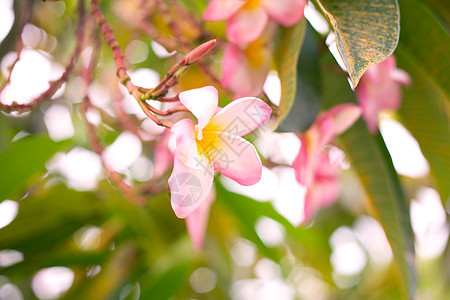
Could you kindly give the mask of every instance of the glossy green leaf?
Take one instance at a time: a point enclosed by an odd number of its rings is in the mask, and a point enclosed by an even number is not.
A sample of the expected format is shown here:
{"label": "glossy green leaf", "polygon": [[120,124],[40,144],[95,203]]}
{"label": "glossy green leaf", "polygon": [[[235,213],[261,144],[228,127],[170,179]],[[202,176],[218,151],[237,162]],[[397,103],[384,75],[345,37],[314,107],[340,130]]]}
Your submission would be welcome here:
{"label": "glossy green leaf", "polygon": [[297,65],[299,54],[306,30],[306,19],[304,18],[298,23],[291,27],[282,29],[281,38],[276,52],[275,53],[275,59],[277,70],[281,83],[281,98],[279,106],[280,111],[279,114],[278,122],[281,122],[288,114],[293,104],[295,97],[297,85]]}
{"label": "glossy green leaf", "polygon": [[57,151],[61,149],[64,143],[57,143],[53,141],[47,136],[28,136],[10,144],[10,145],[4,152],[0,153],[0,202],[9,197],[15,196],[20,190],[25,188],[34,175],[45,172],[45,164]]}
{"label": "glossy green leaf", "polygon": [[399,67],[407,71],[410,75],[412,79],[412,86],[403,90],[403,94],[402,105],[399,114],[402,122],[415,138],[418,142],[423,153],[430,165],[431,172],[435,179],[443,202],[445,203],[450,196],[450,105],[445,96],[416,71],[413,65],[409,64],[409,60],[403,59],[402,52],[398,52],[397,59]]}
{"label": "glossy green leaf", "polygon": [[343,61],[347,69],[354,86],[356,86],[367,68],[386,59],[388,56],[392,54],[397,45],[399,33],[399,19],[398,4],[396,0],[317,0],[323,12],[330,22],[336,35],[336,44]]}
{"label": "glossy green leaf", "polygon": [[313,122],[319,110],[321,102],[321,86],[319,64],[319,43],[315,31],[308,22],[304,41],[300,53],[297,66],[297,84],[294,102],[287,116],[279,126],[276,131],[302,132],[308,128]]}
{"label": "glossy green leaf", "polygon": [[[393,166],[391,158],[380,134],[374,135],[370,134],[364,121],[361,119],[341,136],[342,145],[352,167],[355,171],[366,194],[365,198],[369,213],[381,223],[392,248],[399,282],[405,298],[412,298],[414,293],[416,284],[414,238],[410,222],[408,204],[397,174]],[[355,97],[348,84],[343,74],[327,72],[323,75],[325,89],[323,97],[328,107],[347,102],[355,102]],[[323,61],[322,68],[327,69],[334,64],[333,58],[329,54]]]}
{"label": "glossy green leaf", "polygon": [[434,85],[443,92],[447,99],[450,99],[450,61],[449,57],[450,49],[450,35],[441,24],[431,10],[419,0],[400,0],[401,24],[401,34],[397,52],[415,66],[418,71]]}

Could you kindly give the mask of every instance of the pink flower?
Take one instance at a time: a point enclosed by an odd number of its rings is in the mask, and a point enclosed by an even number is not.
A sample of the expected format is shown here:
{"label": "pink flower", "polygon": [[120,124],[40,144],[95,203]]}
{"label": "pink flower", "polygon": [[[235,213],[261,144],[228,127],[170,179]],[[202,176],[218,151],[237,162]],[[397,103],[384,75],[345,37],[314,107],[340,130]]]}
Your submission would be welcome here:
{"label": "pink flower", "polygon": [[162,176],[171,166],[173,160],[173,156],[170,150],[168,145],[170,136],[170,130],[166,129],[158,141],[155,147],[154,154],[153,167],[153,177],[158,178]]}
{"label": "pink flower", "polygon": [[174,124],[171,130],[176,135],[176,147],[174,155],[174,168],[169,180],[169,185],[171,192],[171,204],[176,215],[180,218],[185,218],[197,209],[206,199],[212,188],[214,173],[216,171],[230,178],[243,185],[253,185],[261,179],[262,166],[258,155],[253,145],[241,137],[254,130],[269,119],[272,110],[264,101],[252,97],[237,99],[222,109],[218,111],[218,92],[213,86],[207,86],[202,88],[187,91],[180,93],[180,100],[193,114],[197,119],[197,126],[191,119],[183,119]]}
{"label": "pink flower", "polygon": [[203,18],[208,21],[220,21],[227,20],[227,25],[226,29],[227,37],[232,43],[241,44],[249,43],[255,40],[260,36],[269,20],[270,19],[284,26],[291,26],[299,21],[303,16],[303,11],[306,1],[304,0],[211,0],[204,13]]}
{"label": "pink flower", "polygon": [[300,137],[301,143],[300,151],[293,164],[297,181],[307,188],[305,199],[304,215],[306,220],[310,219],[313,214],[321,207],[325,207],[334,202],[339,194],[339,186],[336,181],[337,169],[330,161],[329,154],[324,151],[324,146],[332,142],[336,136],[342,133],[350,127],[361,115],[361,110],[358,106],[351,104],[342,104],[320,114],[316,119],[312,126]]}
{"label": "pink flower", "polygon": [[259,39],[247,46],[243,47],[233,44],[226,49],[223,59],[222,66],[222,86],[232,90],[236,93],[236,97],[249,96],[257,96],[263,91],[263,87],[268,73],[270,69],[271,53],[266,47],[264,42]]}
{"label": "pink flower", "polygon": [[356,96],[361,106],[364,118],[366,122],[370,132],[374,133],[377,130],[378,118],[380,111],[387,109],[395,110],[399,108],[401,99],[401,95],[400,84],[405,85],[409,85],[411,80],[408,74],[402,70],[396,68],[396,64],[395,57],[392,55],[384,61],[378,64],[369,67],[362,77],[359,84],[355,90]]}
{"label": "pink flower", "polygon": [[187,230],[192,242],[194,249],[200,250],[203,244],[206,233],[209,215],[210,208],[215,199],[215,192],[213,188],[206,198],[197,209],[190,214],[186,219]]}

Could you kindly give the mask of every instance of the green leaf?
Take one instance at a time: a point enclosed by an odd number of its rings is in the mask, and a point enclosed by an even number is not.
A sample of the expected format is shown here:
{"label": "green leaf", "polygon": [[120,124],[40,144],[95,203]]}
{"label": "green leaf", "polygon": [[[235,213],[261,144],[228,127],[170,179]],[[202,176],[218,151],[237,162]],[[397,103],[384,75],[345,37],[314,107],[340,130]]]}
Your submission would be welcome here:
{"label": "green leaf", "polygon": [[398,42],[399,30],[399,17],[398,4],[396,0],[317,0],[317,1],[323,12],[330,22],[336,35],[336,44],[343,61],[347,69],[354,86],[356,86],[367,68],[374,64],[381,62],[391,55],[396,47]]}
{"label": "green leaf", "polygon": [[422,0],[422,2],[429,6],[438,17],[440,22],[445,26],[447,31],[449,30],[450,24],[450,7],[447,0]]}
{"label": "green leaf", "polygon": [[243,236],[255,243],[266,256],[277,261],[275,251],[265,245],[259,237],[255,229],[256,222],[263,216],[271,218],[281,224],[286,230],[287,235],[292,241],[296,243],[296,249],[300,249],[308,252],[305,256],[308,256],[307,260],[309,265],[315,266],[322,270],[329,269],[329,261],[323,261],[323,257],[327,257],[332,253],[326,237],[315,231],[315,227],[303,228],[297,228],[275,210],[270,202],[260,202],[238,194],[226,190],[217,180],[215,186],[217,192],[216,201],[221,203],[225,206],[235,215],[241,226]]}
{"label": "green leaf", "polygon": [[0,202],[9,197],[13,197],[21,190],[25,188],[34,175],[45,172],[45,164],[57,151],[61,149],[64,143],[57,143],[53,141],[47,136],[27,136],[15,142],[11,143],[9,147],[2,153],[0,153]]}
{"label": "green leaf", "polygon": [[64,186],[58,186],[44,190],[40,193],[32,194],[25,199],[19,202],[19,211],[17,217],[7,226],[0,229],[0,248],[15,249],[24,253],[27,257],[50,251],[64,240],[71,239],[72,234],[87,223],[94,224],[103,220],[100,210],[103,206],[103,202],[97,201],[96,194],[89,192],[77,192],[69,189]]}
{"label": "green leaf", "polygon": [[404,59],[401,51],[397,56],[399,67],[405,70],[410,74],[413,83],[411,87],[404,89],[401,109],[398,111],[402,122],[418,142],[423,153],[430,165],[431,172],[436,180],[442,201],[445,203],[450,196],[450,105],[445,96],[416,71],[406,58]]}
{"label": "green leaf", "polygon": [[280,122],[286,117],[290,110],[294,101],[296,92],[297,82],[297,65],[299,54],[306,30],[306,19],[304,18],[298,23],[290,28],[282,28],[281,39],[275,54],[275,61],[278,73],[281,83],[281,98],[279,108],[280,109],[278,122]]}
{"label": "green leaf", "polygon": [[[380,222],[384,229],[393,251],[394,260],[402,293],[407,298],[412,298],[415,290],[416,280],[414,261],[414,238],[410,222],[410,216],[406,198],[389,154],[380,134],[374,135],[370,134],[365,123],[360,119],[356,124],[341,136],[342,145],[353,169],[357,173],[361,184],[367,196],[365,197],[369,213]],[[323,99],[327,103],[327,107],[346,102],[356,102],[355,97],[348,84],[346,78],[343,74],[327,72],[323,74],[323,86],[327,87],[324,91]],[[322,62],[322,68],[328,70],[334,63],[333,58],[329,54]]]}
{"label": "green leaf", "polygon": [[426,78],[437,88],[443,92],[447,99],[450,99],[450,61],[449,57],[450,49],[450,36],[429,8],[417,0],[400,0],[401,22],[401,34],[397,52],[403,56]]}
{"label": "green leaf", "polygon": [[161,274],[157,276],[153,276],[151,281],[147,281],[145,285],[142,286],[141,299],[148,299],[163,300],[168,299],[179,291],[185,282],[188,276],[188,272],[190,268],[191,262],[181,262],[175,264],[171,266]]}
{"label": "green leaf", "polygon": [[277,129],[277,131],[302,132],[306,130],[313,122],[319,110],[321,101],[321,85],[319,63],[319,43],[314,30],[308,23],[305,36],[300,53],[297,68],[297,87],[294,102],[290,111],[287,116]]}
{"label": "green leaf", "polygon": [[103,265],[100,273],[91,280],[86,282],[84,286],[76,286],[65,295],[64,299],[118,299],[112,296],[124,285],[137,264],[140,254],[136,246],[131,242],[129,243],[120,245],[117,249],[115,249],[107,262]]}

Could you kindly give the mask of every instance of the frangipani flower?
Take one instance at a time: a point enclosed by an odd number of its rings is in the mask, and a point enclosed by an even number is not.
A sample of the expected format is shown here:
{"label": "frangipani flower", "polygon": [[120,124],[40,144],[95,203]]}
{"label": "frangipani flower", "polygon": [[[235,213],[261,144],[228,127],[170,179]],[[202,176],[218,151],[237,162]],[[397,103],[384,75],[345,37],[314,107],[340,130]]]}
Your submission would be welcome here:
{"label": "frangipani flower", "polygon": [[396,68],[396,64],[395,57],[392,55],[384,61],[378,64],[369,67],[362,77],[359,84],[355,90],[356,96],[361,106],[363,115],[370,132],[374,133],[377,130],[378,118],[380,111],[387,109],[395,110],[399,108],[401,100],[401,95],[400,84],[404,85],[408,85],[412,82],[409,76],[405,71]]}
{"label": "frangipani flower", "polygon": [[246,47],[233,44],[226,49],[223,59],[222,66],[222,78],[221,82],[223,86],[232,90],[236,93],[236,97],[249,96],[254,96],[258,95],[263,91],[263,87],[270,68],[271,55],[270,51],[266,47],[264,42],[260,39],[247,45]]}
{"label": "frangipani flower", "polygon": [[194,249],[200,250],[203,244],[206,233],[209,216],[210,208],[215,199],[215,192],[214,187],[210,192],[206,198],[197,209],[190,214],[186,219],[187,230],[192,242]]}
{"label": "frangipani flower", "polygon": [[191,119],[183,119],[174,124],[171,130],[176,135],[176,147],[174,155],[174,168],[169,180],[169,185],[171,192],[171,202],[174,212],[180,218],[185,218],[193,212],[204,202],[211,190],[213,182],[214,170],[230,178],[243,185],[252,185],[258,182],[261,177],[262,167],[260,159],[253,145],[241,137],[251,132],[268,120],[271,114],[271,109],[266,103],[259,99],[251,97],[237,99],[222,109],[218,110],[218,92],[213,86],[207,86],[202,88],[182,92],[179,97],[182,104],[188,108],[197,119],[197,126]]}
{"label": "frangipani flower", "polygon": [[284,26],[291,26],[299,21],[303,16],[303,12],[306,0],[211,0],[204,13],[203,18],[208,21],[220,21],[227,20],[227,26],[226,31],[228,40],[237,44],[246,44],[255,40],[260,36],[270,19]]}
{"label": "frangipani flower", "polygon": [[339,193],[339,186],[336,181],[337,169],[330,160],[328,152],[324,152],[324,146],[332,142],[336,136],[342,133],[350,127],[361,115],[361,110],[358,106],[351,104],[342,104],[318,115],[312,126],[300,137],[301,143],[300,151],[293,164],[297,181],[307,188],[305,199],[305,206],[304,210],[305,220],[308,220],[318,208],[327,206],[334,202]]}

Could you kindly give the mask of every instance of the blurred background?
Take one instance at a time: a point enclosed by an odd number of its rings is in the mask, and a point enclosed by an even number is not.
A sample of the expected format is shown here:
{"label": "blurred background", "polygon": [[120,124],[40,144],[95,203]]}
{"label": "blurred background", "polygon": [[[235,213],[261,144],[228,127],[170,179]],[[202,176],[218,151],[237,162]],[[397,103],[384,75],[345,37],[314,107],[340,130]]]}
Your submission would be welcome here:
{"label": "blurred background", "polygon": [[[170,169],[161,171],[155,160],[155,146],[164,130],[147,119],[131,96],[117,83],[112,55],[102,41],[103,45],[94,80],[88,90],[94,109],[88,111],[87,118],[94,125],[104,149],[103,158],[108,168],[120,174],[127,183],[148,187],[144,196],[148,204],[140,207],[127,200],[106,175],[99,155],[92,150],[80,106],[83,96],[82,77],[75,72],[51,99],[32,111],[21,114],[0,114],[0,299],[287,299],[401,299],[402,295],[393,266],[393,252],[381,224],[373,217],[361,177],[341,149],[347,152],[349,144],[338,140],[332,151],[340,162],[342,193],[335,204],[318,212],[313,220],[305,224],[302,212],[305,188],[296,182],[291,164],[300,146],[298,139],[291,131],[302,132],[311,124],[319,111],[334,104],[327,96],[319,97],[315,86],[297,93],[293,112],[279,128],[279,132],[262,132],[254,142],[263,157],[280,164],[264,168],[261,183],[245,188],[222,176],[217,176],[214,187],[215,194],[203,247],[198,251],[193,248],[184,220],[176,218],[170,206],[170,195],[166,185]],[[419,87],[423,97],[432,97],[429,119],[411,117],[410,110],[423,110],[413,99],[419,90],[413,88],[404,92],[404,104],[398,113],[384,113],[380,122],[380,139],[386,146],[402,185],[408,203],[416,253],[415,264],[418,273],[415,299],[450,299],[449,199],[448,164],[438,172],[420,149],[434,147],[433,139],[417,141],[407,124],[433,129],[436,124],[427,123],[438,111],[437,124],[445,136],[437,147],[448,163],[450,153],[445,134],[448,130],[448,101],[428,85],[422,82]],[[10,83],[3,88],[0,100],[9,105],[13,99],[18,103],[26,103],[46,90],[50,81],[60,78],[75,43],[76,1],[44,3],[35,0],[32,17],[20,35],[24,48],[11,76]],[[102,6],[130,65],[130,74],[134,84],[149,88],[154,87],[178,55],[135,29],[134,15],[139,9],[139,1],[102,1]],[[332,56],[334,43],[324,43],[332,28],[310,2],[305,14],[309,22],[297,72],[302,72],[303,55],[316,51],[323,63],[339,68]],[[0,5],[0,41],[5,41],[18,15],[13,0],[1,0]],[[139,126],[139,135],[119,128],[114,103],[118,97],[124,100],[124,110]],[[271,71],[263,88],[273,104],[279,104],[281,89],[277,72]],[[177,89],[182,90],[203,86],[209,80],[194,66]],[[2,79],[6,78],[17,55],[2,42],[1,57]],[[421,80],[404,58],[399,57],[399,66],[408,71],[417,83]],[[80,64],[87,64],[93,49],[86,46],[80,56]],[[200,16],[207,2],[196,0],[193,5]],[[218,50],[209,60],[219,63],[222,54]],[[175,141],[169,138],[167,146],[173,150]],[[435,174],[446,174],[439,180]],[[224,28],[211,28],[223,33]]]}

